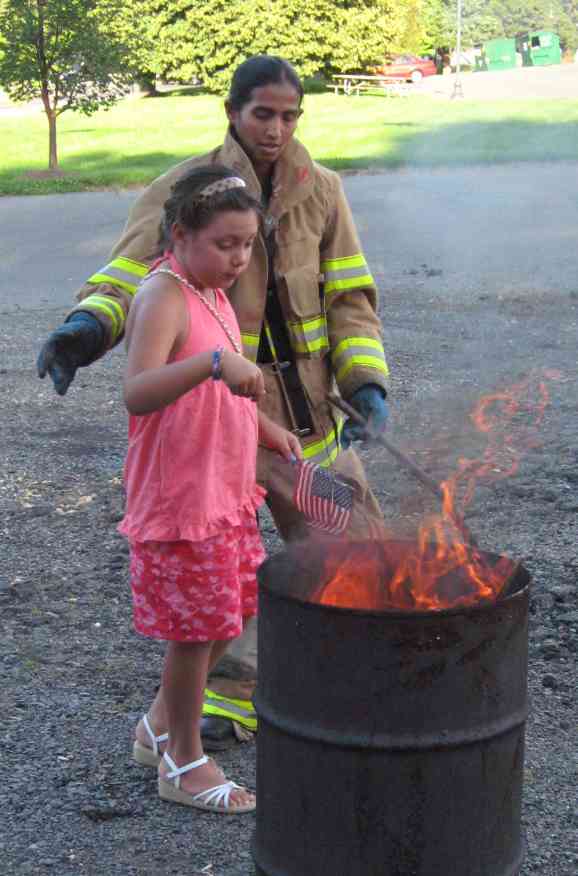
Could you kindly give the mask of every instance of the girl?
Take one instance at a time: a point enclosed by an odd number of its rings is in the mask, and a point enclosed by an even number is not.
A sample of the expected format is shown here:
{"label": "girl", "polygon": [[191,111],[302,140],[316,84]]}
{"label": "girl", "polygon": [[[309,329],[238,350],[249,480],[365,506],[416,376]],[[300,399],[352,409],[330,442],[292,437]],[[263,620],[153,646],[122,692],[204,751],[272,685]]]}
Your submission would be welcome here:
{"label": "girl", "polygon": [[[240,354],[240,331],[225,292],[247,266],[258,229],[260,206],[247,192],[244,181],[221,165],[197,167],[177,181],[164,208],[161,237],[166,250],[143,283],[133,305],[127,325],[128,358],[124,386],[125,403],[130,413],[129,442],[125,474],[128,508],[119,529],[130,541],[134,621],[137,632],[169,641],[159,693],[138,727],[133,756],[141,763],[158,766],[160,798],[221,813],[249,812],[255,808],[255,795],[225,778],[214,762],[204,756],[200,736],[201,703],[208,672],[223,654],[229,641],[240,634],[244,620],[256,612],[256,569],[265,557],[256,522],[256,510],[263,500],[263,491],[256,484],[256,454],[258,441],[289,459],[302,456],[297,438],[258,413],[255,402],[265,394],[261,371]],[[161,758],[158,743],[166,742],[166,749]]]}
{"label": "girl", "polygon": [[[304,95],[303,85],[292,65],[282,58],[259,54],[242,62],[234,72],[225,108],[230,125],[221,145],[209,154],[188,159],[158,178],[135,203],[126,228],[109,264],[92,276],[79,292],[80,303],[65,324],[49,337],[39,357],[39,374],[50,373],[59,393],[64,394],[79,365],[88,365],[112,346],[123,329],[125,316],[134,303],[133,294],[154,248],[163,205],[173,183],[187,169],[216,161],[235,168],[265,204],[263,229],[247,270],[228,294],[248,347],[252,346],[268,387],[262,407],[279,426],[299,430],[307,460],[332,466],[335,473],[357,483],[372,531],[382,531],[383,521],[378,502],[371,492],[360,461],[352,448],[340,453],[340,444],[363,438],[363,430],[350,419],[339,433],[339,421],[325,399],[336,388],[380,433],[386,426],[387,367],[381,340],[381,324],[376,314],[376,292],[339,176],[315,162],[296,136]],[[216,669],[210,684],[224,707],[216,717],[207,701],[202,731],[207,745],[220,749],[238,744],[235,724],[240,700],[245,719],[257,725],[250,701],[256,675],[244,672],[243,663],[237,659],[229,664],[234,673]],[[284,540],[306,537],[307,522],[294,504],[292,479],[281,477],[267,448],[258,449],[258,481],[267,487],[269,509]],[[352,516],[348,531],[355,538],[366,538],[368,526],[355,526]],[[247,658],[251,642],[244,637],[240,656]],[[280,372],[276,361],[290,363]],[[229,697],[233,708],[224,710]]]}

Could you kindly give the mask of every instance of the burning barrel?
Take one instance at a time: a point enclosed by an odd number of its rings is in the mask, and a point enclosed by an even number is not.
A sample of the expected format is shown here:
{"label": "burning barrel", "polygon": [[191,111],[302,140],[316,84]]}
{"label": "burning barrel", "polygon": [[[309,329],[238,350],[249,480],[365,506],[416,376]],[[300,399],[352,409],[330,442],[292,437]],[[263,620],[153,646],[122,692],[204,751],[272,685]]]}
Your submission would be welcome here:
{"label": "burning barrel", "polygon": [[[303,545],[272,557],[260,570],[259,671],[255,704],[259,719],[257,758],[257,826],[252,848],[258,874],[271,876],[515,876],[524,858],[520,819],[526,714],[528,573],[511,562],[505,596],[474,600],[461,597],[464,588],[460,570],[444,575],[439,588],[452,608],[429,610],[392,609],[392,561],[407,552],[407,544],[342,544],[325,547]],[[505,558],[480,552],[477,559],[491,570],[505,565]],[[398,581],[394,604],[411,599],[406,578]]]}

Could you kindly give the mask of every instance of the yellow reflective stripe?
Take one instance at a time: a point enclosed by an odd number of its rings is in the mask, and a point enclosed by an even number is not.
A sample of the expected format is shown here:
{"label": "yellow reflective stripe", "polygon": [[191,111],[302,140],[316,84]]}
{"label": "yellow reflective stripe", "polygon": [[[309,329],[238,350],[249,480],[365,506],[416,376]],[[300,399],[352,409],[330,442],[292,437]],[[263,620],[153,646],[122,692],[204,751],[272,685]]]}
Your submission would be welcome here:
{"label": "yellow reflective stripe", "polygon": [[264,325],[267,338],[270,348],[270,350],[274,360],[278,359],[277,358],[277,354],[272,335],[267,322],[265,322]]}
{"label": "yellow reflective stripe", "polygon": [[324,326],[326,321],[324,317],[322,316],[310,320],[306,320],[300,323],[292,323],[292,325],[302,325],[305,331],[309,332]]}
{"label": "yellow reflective stripe", "polygon": [[342,367],[336,374],[336,378],[338,381],[347,375],[352,368],[361,366],[362,367],[373,368],[379,371],[385,376],[389,375],[389,370],[383,359],[370,356],[352,356]]}
{"label": "yellow reflective stripe", "polygon": [[76,309],[89,309],[99,311],[107,315],[112,323],[112,328],[113,338],[115,341],[122,329],[125,318],[124,311],[118,302],[110,298],[94,294],[87,296]]}
{"label": "yellow reflective stripe", "polygon": [[304,353],[311,352],[315,352],[324,348],[329,348],[328,338],[325,335],[313,341],[308,341],[301,343],[296,342],[292,345],[295,352]]}
{"label": "yellow reflective stripe", "polygon": [[324,287],[324,292],[326,296],[330,295],[334,292],[376,285],[371,274],[363,272],[357,276],[348,278],[326,281]]}
{"label": "yellow reflective stripe", "polygon": [[322,261],[320,266],[322,272],[329,271],[334,271],[363,266],[366,264],[363,254],[360,253],[355,255],[341,258],[329,259]]}
{"label": "yellow reflective stripe", "polygon": [[257,358],[260,336],[255,334],[242,333],[241,338],[245,356],[251,361],[255,362]]}
{"label": "yellow reflective stripe", "polygon": [[342,340],[332,353],[332,362],[334,371],[338,380],[344,377],[354,366],[362,366],[375,368],[387,376],[389,372],[381,342],[373,338],[357,337],[349,337]]}
{"label": "yellow reflective stripe", "polygon": [[113,260],[101,270],[90,277],[87,282],[92,284],[109,283],[122,288],[134,295],[143,277],[147,275],[149,268],[146,264],[124,257],[120,257]]}
{"label": "yellow reflective stripe", "polygon": [[339,452],[339,433],[342,424],[340,424],[339,430],[331,429],[324,438],[313,443],[303,446],[303,456],[307,461],[315,463],[324,467],[329,466],[335,459]]}
{"label": "yellow reflective stripe", "polygon": [[257,720],[255,710],[251,701],[231,698],[216,694],[207,688],[204,690],[203,715],[214,715],[236,721],[249,729],[253,730],[257,730]]}
{"label": "yellow reflective stripe", "polygon": [[303,353],[311,352],[315,352],[321,349],[329,347],[327,336],[327,326],[325,316],[321,316],[310,320],[289,323],[289,327],[292,338],[292,345],[295,351]]}
{"label": "yellow reflective stripe", "polygon": [[217,693],[208,688],[204,688],[204,703],[220,704],[222,707],[229,706],[237,714],[244,717],[250,717],[255,715],[255,709],[251,700],[243,700],[238,698],[228,697]]}
{"label": "yellow reflective stripe", "polygon": [[112,275],[113,274],[96,273],[87,280],[87,283],[94,284],[108,283],[121,288],[133,295],[136,293],[138,287],[138,283],[128,282]]}
{"label": "yellow reflective stripe", "polygon": [[111,261],[110,265],[131,272],[141,277],[141,278],[147,274],[149,270],[149,264],[142,262],[123,256],[119,256]]}
{"label": "yellow reflective stripe", "polygon": [[254,732],[257,728],[257,721],[256,717],[252,718],[241,716],[232,711],[230,707],[221,708],[220,706],[207,703],[203,703],[202,715],[211,715],[225,718],[236,721]]}
{"label": "yellow reflective stripe", "polygon": [[355,288],[375,285],[363,254],[357,254],[349,257],[325,260],[321,262],[321,270],[324,275],[324,290],[325,296],[334,292]]}
{"label": "yellow reflective stripe", "polygon": [[335,348],[332,354],[332,358],[335,364],[337,360],[343,353],[351,348],[367,347],[379,350],[383,355],[383,347],[381,341],[373,338],[350,336],[340,341]]}

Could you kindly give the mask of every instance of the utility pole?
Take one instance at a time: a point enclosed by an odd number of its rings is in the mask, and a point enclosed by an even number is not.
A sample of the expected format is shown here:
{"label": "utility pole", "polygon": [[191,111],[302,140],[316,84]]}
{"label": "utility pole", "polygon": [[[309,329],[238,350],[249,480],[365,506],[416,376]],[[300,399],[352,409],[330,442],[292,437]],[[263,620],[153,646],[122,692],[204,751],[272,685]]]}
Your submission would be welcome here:
{"label": "utility pole", "polygon": [[461,99],[464,97],[461,80],[461,39],[462,17],[462,0],[457,0],[457,24],[456,47],[456,77],[454,82],[454,86],[451,99]]}

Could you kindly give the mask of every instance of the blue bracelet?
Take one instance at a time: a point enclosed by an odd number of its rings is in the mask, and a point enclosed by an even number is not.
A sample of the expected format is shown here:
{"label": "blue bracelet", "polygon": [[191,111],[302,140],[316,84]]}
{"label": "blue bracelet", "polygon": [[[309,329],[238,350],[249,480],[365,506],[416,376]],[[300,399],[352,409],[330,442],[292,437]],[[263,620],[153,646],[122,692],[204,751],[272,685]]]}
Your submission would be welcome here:
{"label": "blue bracelet", "polygon": [[222,358],[224,351],[224,347],[219,347],[213,352],[212,357],[212,366],[211,373],[212,379],[216,381],[222,379]]}

